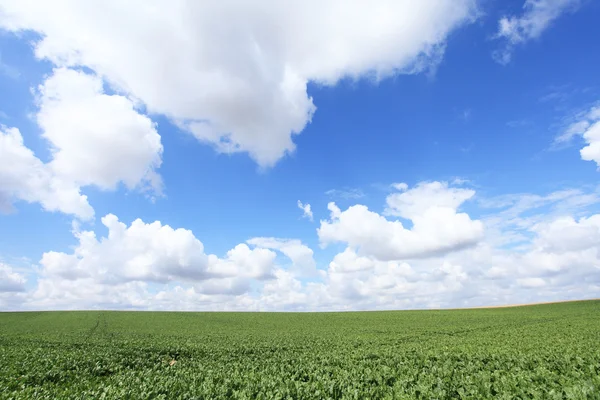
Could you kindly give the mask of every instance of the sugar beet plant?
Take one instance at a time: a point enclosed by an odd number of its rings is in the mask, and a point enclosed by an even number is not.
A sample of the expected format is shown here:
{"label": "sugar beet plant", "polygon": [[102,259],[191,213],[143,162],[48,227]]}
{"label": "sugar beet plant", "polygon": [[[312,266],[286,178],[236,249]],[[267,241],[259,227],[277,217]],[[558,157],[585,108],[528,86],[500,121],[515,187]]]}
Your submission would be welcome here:
{"label": "sugar beet plant", "polygon": [[53,312],[0,314],[0,399],[600,399],[600,301],[582,302],[483,310],[339,313],[182,313],[126,312]]}

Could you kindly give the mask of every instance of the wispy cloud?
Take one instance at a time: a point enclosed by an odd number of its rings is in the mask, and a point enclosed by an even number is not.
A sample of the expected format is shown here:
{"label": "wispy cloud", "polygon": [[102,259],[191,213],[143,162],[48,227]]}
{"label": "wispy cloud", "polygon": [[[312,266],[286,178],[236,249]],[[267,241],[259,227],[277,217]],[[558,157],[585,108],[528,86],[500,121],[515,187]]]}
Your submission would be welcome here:
{"label": "wispy cloud", "polygon": [[460,186],[469,185],[474,186],[473,182],[471,180],[460,177],[456,177],[451,180],[451,184],[455,186]]}
{"label": "wispy cloud", "polygon": [[357,199],[365,197],[365,193],[361,189],[355,188],[346,188],[344,189],[331,189],[324,193],[331,198],[352,199]]}
{"label": "wispy cloud", "polygon": [[505,16],[500,19],[498,23],[498,31],[495,38],[500,39],[505,41],[505,47],[493,52],[493,58],[499,63],[505,65],[511,61],[513,51],[515,46],[537,38],[557,19],[562,15],[566,13],[572,13],[579,9],[582,2],[581,0],[526,0],[523,6],[523,13],[519,16]]}
{"label": "wispy cloud", "polygon": [[311,209],[311,205],[307,203],[305,204],[303,204],[299,199],[297,203],[298,208],[302,210],[303,212],[303,217],[309,219],[312,223],[313,219],[313,214]]}
{"label": "wispy cloud", "polygon": [[497,245],[512,245],[530,240],[530,230],[537,224],[566,215],[570,215],[577,218],[587,215],[591,207],[600,204],[600,187],[581,187],[583,188],[558,190],[544,195],[540,194],[526,193],[504,195],[493,197],[486,197],[482,196],[478,198],[478,204],[483,212],[482,219],[485,223],[490,241]]}
{"label": "wispy cloud", "polygon": [[575,137],[585,135],[591,125],[600,120],[600,102],[590,105],[583,110],[579,110],[564,118],[563,123],[566,127],[562,131],[554,140],[554,146],[567,144]]}

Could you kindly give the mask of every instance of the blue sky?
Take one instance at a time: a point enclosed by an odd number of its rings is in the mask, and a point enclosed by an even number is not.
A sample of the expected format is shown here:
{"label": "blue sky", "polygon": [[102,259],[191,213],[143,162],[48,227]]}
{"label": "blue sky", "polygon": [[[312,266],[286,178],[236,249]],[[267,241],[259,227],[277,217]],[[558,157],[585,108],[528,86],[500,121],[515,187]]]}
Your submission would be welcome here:
{"label": "blue sky", "polygon": [[[39,1],[0,1],[0,121],[4,141],[0,143],[0,267],[0,307],[4,309],[92,308],[301,310],[453,307],[594,297],[600,292],[598,190],[599,140],[594,125],[599,119],[600,79],[597,74],[600,3],[586,0],[434,1],[417,6],[409,2],[377,2],[377,7],[357,4],[345,9],[341,3],[295,2],[287,8],[269,1],[225,4],[205,11],[184,1],[177,7],[158,1],[160,20],[146,6],[86,5],[69,2],[47,9]],[[102,218],[112,213],[127,231],[110,236]],[[175,36],[163,35],[176,21],[186,21],[185,8],[194,21]],[[105,13],[130,24],[112,33]],[[95,231],[97,243],[78,241]],[[297,205],[310,204],[310,219]],[[164,229],[159,232],[150,225],[156,220]],[[132,223],[139,218],[141,226],[134,232]],[[315,27],[310,35],[301,28]]]}

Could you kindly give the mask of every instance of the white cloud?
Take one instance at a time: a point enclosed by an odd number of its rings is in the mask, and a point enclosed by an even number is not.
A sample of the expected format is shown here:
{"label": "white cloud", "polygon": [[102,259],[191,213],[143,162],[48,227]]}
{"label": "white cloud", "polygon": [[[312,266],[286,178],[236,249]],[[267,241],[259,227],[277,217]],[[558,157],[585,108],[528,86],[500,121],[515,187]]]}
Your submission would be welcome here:
{"label": "white cloud", "polygon": [[75,215],[83,219],[88,219],[92,217],[94,212],[87,200],[87,196],[81,194],[80,189],[77,185],[54,174],[50,168],[35,156],[31,150],[24,146],[22,135],[17,128],[7,128],[0,126],[0,178],[0,210],[9,211],[12,207],[13,200],[21,200],[32,203],[39,202],[46,211],[58,211]]}
{"label": "white cloud", "polygon": [[354,250],[347,248],[344,252],[337,254],[329,266],[327,273],[327,290],[330,295],[346,300],[357,300],[384,296],[389,297],[408,291],[409,285],[408,280],[414,273],[410,265],[391,261],[387,262],[379,261],[371,257],[357,255]]}
{"label": "white cloud", "polygon": [[0,25],[9,31],[34,30],[42,36],[35,44],[36,55],[59,66],[85,66],[91,68],[114,88],[142,102],[150,112],[164,114],[203,141],[210,143],[223,152],[246,152],[262,166],[271,166],[287,153],[294,151],[293,134],[300,134],[316,109],[307,93],[308,81],[331,86],[344,77],[370,76],[378,79],[401,73],[416,73],[432,68],[441,60],[448,34],[474,19],[477,13],[475,0],[381,1],[376,4],[369,2],[298,0],[283,3],[275,0],[246,1],[230,0],[210,3],[185,0],[148,2],[139,0],[125,3],[114,0],[94,4],[72,0],[63,0],[51,3],[39,0],[5,0],[0,7]]}
{"label": "white cloud", "polygon": [[159,193],[161,189],[161,180],[154,170],[160,166],[162,150],[161,139],[150,119],[136,111],[132,101],[123,96],[103,94],[103,81],[95,76],[71,69],[59,68],[38,88],[39,106],[37,121],[43,132],[43,136],[51,144],[52,158],[49,166],[57,176],[81,186],[94,185],[105,190],[114,190],[119,182],[123,182],[130,190],[139,185],[144,185]]}
{"label": "white cloud", "polygon": [[341,253],[337,254],[329,265],[325,282],[319,289],[322,302],[326,298],[335,309],[378,309],[423,308],[446,306],[457,303],[457,296],[459,301],[464,293],[473,290],[468,287],[473,281],[461,265],[442,260],[422,260],[409,263],[396,261],[381,261],[369,256],[360,256],[353,249],[347,248]]}
{"label": "white cloud", "polygon": [[391,185],[391,186],[395,189],[402,192],[408,190],[408,184],[407,184],[403,182],[399,183],[395,183]]}
{"label": "white cloud", "polygon": [[256,305],[254,307],[259,310],[306,310],[308,305],[312,303],[310,294],[298,279],[294,275],[288,271],[279,269],[275,271],[276,279],[266,282],[260,295],[259,299],[250,300]]}
{"label": "white cloud", "polygon": [[583,137],[587,144],[588,145],[580,150],[580,154],[582,159],[588,161],[594,161],[600,169],[600,119],[592,125],[583,133]]}
{"label": "white cloud", "polygon": [[347,188],[343,189],[331,189],[324,193],[331,198],[339,198],[347,200],[353,199],[357,199],[365,197],[364,193],[361,189],[355,188]]}
{"label": "white cloud", "polygon": [[388,206],[387,213],[401,216],[412,221],[411,229],[406,228],[401,221],[388,219],[370,210],[365,205],[355,205],[342,212],[334,203],[329,203],[328,207],[331,213],[331,219],[322,221],[318,233],[321,243],[344,242],[364,255],[371,255],[380,260],[397,260],[435,256],[476,244],[483,237],[483,224],[479,221],[474,221],[465,213],[458,213],[457,209],[465,201],[473,196],[474,191],[463,189],[449,188],[446,183],[433,182],[419,184],[415,188],[399,193],[391,194],[387,199]]}
{"label": "white cloud", "polygon": [[541,278],[523,278],[521,279],[517,279],[517,284],[523,287],[528,288],[537,288],[545,286],[545,281]]}
{"label": "white cloud", "polygon": [[536,244],[543,249],[549,251],[574,251],[583,250],[591,247],[598,246],[600,251],[600,215],[594,215],[588,218],[581,218],[578,222],[570,216],[558,218],[549,223],[543,223],[535,225],[532,230],[537,233],[537,237]]}
{"label": "white cloud", "polygon": [[305,204],[304,204],[299,200],[298,199],[297,205],[303,212],[303,217],[309,219],[312,223],[313,219],[313,214],[311,209],[311,205],[307,203]]}
{"label": "white cloud", "polygon": [[479,199],[479,206],[485,210],[491,210],[482,217],[486,229],[488,242],[498,246],[507,245],[512,245],[529,242],[532,237],[533,228],[542,222],[568,215],[579,217],[584,216],[587,212],[586,208],[600,202],[600,191],[596,188],[590,191],[587,187],[580,189],[573,189],[559,190],[546,195],[528,194],[517,194],[505,195],[484,199]]}
{"label": "white cloud", "polygon": [[435,208],[448,208],[456,210],[466,201],[471,199],[475,194],[475,190],[451,187],[445,182],[421,182],[412,189],[408,191],[408,185],[404,184],[396,184],[395,187],[402,192],[389,195],[386,200],[387,204],[386,214],[390,215],[399,216],[403,218],[411,220],[424,214],[430,209]]}
{"label": "white cloud", "polygon": [[39,202],[45,210],[71,214],[85,220],[93,217],[94,212],[85,195],[81,195],[81,188],[92,185],[104,190],[114,190],[121,181],[129,189],[137,188],[153,195],[161,195],[162,181],[156,170],[161,164],[162,147],[160,138],[151,120],[135,110],[133,102],[124,96],[103,94],[103,81],[95,76],[71,69],[59,68],[52,73],[37,90],[38,109],[36,118],[44,137],[50,145],[51,159],[48,163],[43,163],[24,145],[21,133],[15,128],[0,127],[0,158],[4,161],[0,167],[0,208],[10,209],[13,201]]}
{"label": "white cloud", "polygon": [[[321,269],[316,269],[314,251],[297,239],[254,238],[233,248],[223,258],[206,254],[203,244],[189,230],[172,228],[159,222],[146,223],[138,219],[127,226],[110,214],[101,220],[109,230],[105,237],[98,239],[94,233],[73,230],[79,242],[70,253],[46,252],[42,258],[36,286],[33,290],[0,294],[0,309],[120,308],[174,310],[344,310],[461,307],[508,304],[597,297],[600,290],[600,215],[588,211],[598,204],[598,195],[591,188],[562,190],[544,195],[522,194],[479,200],[494,212],[481,219],[486,223],[485,235],[472,246],[431,253],[419,258],[385,259],[375,252],[350,244]],[[451,210],[469,195],[443,183],[422,183],[403,191],[409,195],[395,202],[396,210],[408,216],[418,215],[441,205]],[[524,235],[523,243],[517,248],[497,239],[497,235],[514,236],[515,232]],[[422,209],[415,208],[413,204],[435,193],[440,200]],[[277,255],[272,249],[290,258],[291,265],[278,265]],[[331,207],[334,219],[340,218],[347,212]],[[382,242],[393,233],[374,237]],[[494,218],[507,220],[507,224],[493,223]],[[318,272],[313,275],[304,273],[311,270]]]}
{"label": "white cloud", "polygon": [[[575,218],[571,215],[573,211],[587,213],[587,206],[597,204],[599,200],[596,194],[588,195],[578,190],[564,190],[545,196],[537,196],[534,203],[530,200],[515,202],[522,204],[532,204],[536,206],[525,207],[521,205],[519,209],[512,207],[513,222],[501,225],[500,232],[495,234],[511,235],[514,230],[523,233],[522,244],[519,249],[506,248],[502,246],[492,247],[479,259],[473,260],[481,268],[489,265],[487,276],[496,279],[496,285],[509,287],[506,297],[511,294],[516,297],[526,296],[533,299],[545,296],[556,299],[562,295],[570,298],[591,297],[600,285],[600,215],[596,214]],[[544,288],[544,292],[528,293],[520,292],[516,287]],[[508,218],[509,214],[498,214],[499,219]],[[487,243],[494,243],[489,237]],[[528,217],[522,217],[527,212]],[[470,253],[468,258],[474,258]],[[520,224],[514,222],[521,220]]]}
{"label": "white cloud", "polygon": [[9,292],[21,292],[25,290],[25,286],[26,280],[24,276],[14,271],[11,266],[5,264],[0,261],[0,293]]}
{"label": "white cloud", "polygon": [[556,143],[562,143],[570,141],[574,137],[578,135],[582,137],[587,145],[580,150],[581,160],[590,161],[594,161],[600,170],[600,106],[592,106],[588,111],[578,114],[575,121],[569,125],[565,132],[558,136],[555,140]]}
{"label": "white cloud", "polygon": [[539,37],[551,24],[555,20],[559,18],[563,14],[577,10],[582,0],[525,0],[522,16],[505,16],[500,19],[498,25],[498,31],[496,37],[503,39],[507,42],[505,48],[496,52],[494,56],[497,61],[503,64],[510,62],[514,46]]}
{"label": "white cloud", "polygon": [[552,278],[558,281],[568,280],[572,282],[581,279],[589,279],[596,275],[595,281],[600,283],[600,213],[576,220],[569,216],[554,218],[534,225],[531,230],[535,235],[528,252],[518,258],[515,264],[519,266],[519,272],[525,275],[533,274],[537,278]]}
{"label": "white cloud", "polygon": [[[594,214],[576,219],[565,215],[587,213],[587,208],[600,200],[597,194],[579,189],[568,189],[544,195],[523,194],[506,196],[502,199],[490,199],[486,204],[500,209],[484,219],[486,226],[486,234],[477,245],[451,252],[418,259],[382,261],[371,252],[359,254],[351,247],[336,255],[330,265],[323,285],[317,290],[312,287],[311,297],[333,309],[375,309],[461,307],[500,304],[510,304],[595,297],[600,289],[600,215]],[[458,204],[461,196],[468,197],[466,193],[445,193],[438,196],[440,204]],[[518,249],[504,246],[517,234],[523,234],[524,244]],[[409,215],[413,214],[410,201],[399,201],[398,209]],[[420,184],[422,193],[434,193],[434,190],[425,191],[426,184]],[[507,219],[506,223],[492,222]]]}
{"label": "white cloud", "polygon": [[137,218],[129,227],[110,214],[102,218],[102,224],[108,228],[108,236],[98,241],[93,231],[73,232],[80,243],[71,254],[51,251],[44,253],[40,263],[43,268],[41,275],[69,280],[90,279],[100,283],[115,284],[126,282],[146,282],[167,283],[173,281],[201,282],[201,287],[209,291],[217,287],[227,290],[236,287],[231,282],[223,283],[222,279],[265,279],[271,276],[276,254],[269,250],[260,248],[252,250],[245,244],[240,244],[228,252],[225,258],[205,254],[203,244],[189,230],[172,228],[157,221],[148,224]]}
{"label": "white cloud", "polygon": [[589,128],[590,124],[588,120],[584,120],[571,124],[562,134],[555,138],[555,143],[560,143],[569,142],[574,136],[581,135]]}
{"label": "white cloud", "polygon": [[300,240],[294,239],[281,239],[275,238],[257,237],[247,241],[248,244],[262,248],[278,250],[292,261],[292,267],[289,271],[295,276],[314,277],[317,273],[316,264],[313,257],[314,253],[312,249],[305,245]]}

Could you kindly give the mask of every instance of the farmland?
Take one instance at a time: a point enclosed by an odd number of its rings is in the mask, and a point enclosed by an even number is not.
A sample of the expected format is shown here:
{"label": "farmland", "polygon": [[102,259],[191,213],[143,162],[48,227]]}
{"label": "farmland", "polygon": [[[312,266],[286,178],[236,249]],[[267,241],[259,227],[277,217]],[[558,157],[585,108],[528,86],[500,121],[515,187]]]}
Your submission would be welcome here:
{"label": "farmland", "polygon": [[493,309],[332,313],[203,313],[95,311],[0,313],[0,399],[405,399],[475,399],[486,398],[509,399],[600,399],[600,300]]}

